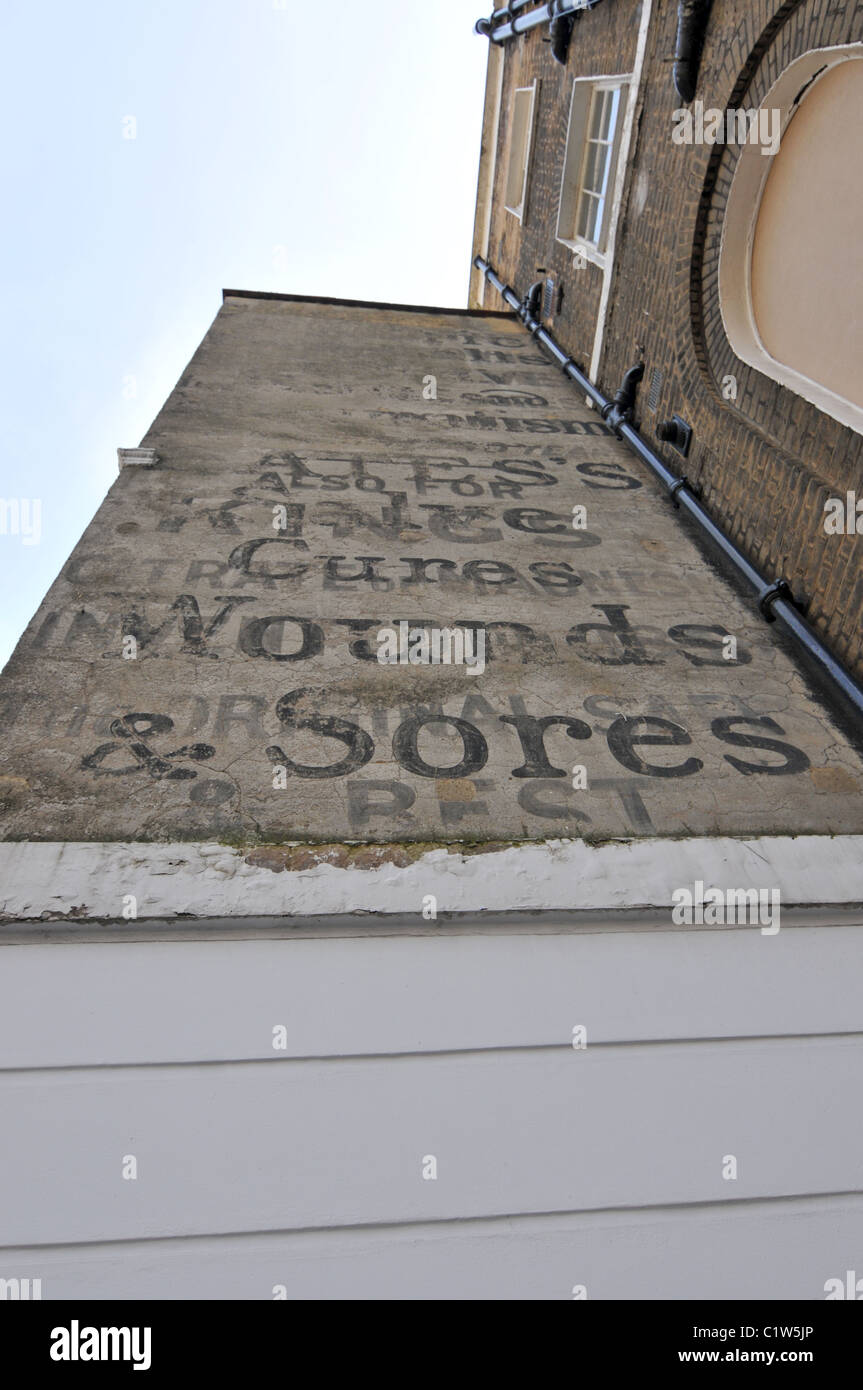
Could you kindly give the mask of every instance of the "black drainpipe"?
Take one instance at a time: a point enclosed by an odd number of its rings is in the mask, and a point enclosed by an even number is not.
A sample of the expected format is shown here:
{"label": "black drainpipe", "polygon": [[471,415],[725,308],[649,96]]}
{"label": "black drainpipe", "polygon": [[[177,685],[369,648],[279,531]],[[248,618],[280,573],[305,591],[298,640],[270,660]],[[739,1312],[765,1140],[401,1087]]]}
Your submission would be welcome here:
{"label": "black drainpipe", "polygon": [[544,346],[565,373],[595,404],[611,430],[630,447],[664,484],[672,501],[685,509],[755,591],[760,612],[768,622],[779,620],[783,627],[807,653],[821,674],[825,676],[859,715],[863,715],[863,689],[824,645],[796,606],[785,579],[770,581],[760,574],[718,526],[697,499],[687,478],[674,474],[642,439],[631,421],[635,392],[644,370],[643,362],[630,368],[613,400],[609,400],[586,376],[529,309],[527,296],[521,301],[515,291],[500,279],[488,261],[477,255],[474,264],[517,315],[534,338]]}
{"label": "black drainpipe", "polygon": [[700,61],[704,38],[711,7],[711,0],[678,0],[678,22],[673,73],[675,88],[682,101],[690,103],[695,95]]}
{"label": "black drainpipe", "polygon": [[566,64],[569,46],[575,21],[575,13],[560,14],[553,19],[550,25],[551,51],[556,61],[562,65]]}

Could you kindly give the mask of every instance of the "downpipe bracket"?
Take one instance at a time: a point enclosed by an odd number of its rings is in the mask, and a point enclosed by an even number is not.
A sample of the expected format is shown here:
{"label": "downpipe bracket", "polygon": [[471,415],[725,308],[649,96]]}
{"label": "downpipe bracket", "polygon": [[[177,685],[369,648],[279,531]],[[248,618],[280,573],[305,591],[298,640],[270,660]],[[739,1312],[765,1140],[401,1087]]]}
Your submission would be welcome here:
{"label": "downpipe bracket", "polygon": [[802,611],[800,606],[795,600],[791,589],[786,580],[780,578],[764,589],[758,596],[758,609],[768,622],[773,622],[777,619],[772,611],[773,604],[777,601],[782,600],[788,603],[798,611]]}
{"label": "downpipe bracket", "polygon": [[698,495],[696,490],[689,479],[686,475],[682,475],[668,488],[668,496],[675,509],[679,509],[679,502],[676,495],[685,487],[696,496]]}

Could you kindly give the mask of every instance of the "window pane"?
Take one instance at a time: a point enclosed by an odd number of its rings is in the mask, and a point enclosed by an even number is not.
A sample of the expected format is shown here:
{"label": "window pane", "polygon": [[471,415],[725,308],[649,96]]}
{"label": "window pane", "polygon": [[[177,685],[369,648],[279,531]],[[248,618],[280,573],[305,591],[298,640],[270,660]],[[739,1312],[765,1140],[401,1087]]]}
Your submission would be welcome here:
{"label": "window pane", "polygon": [[595,208],[594,227],[592,239],[598,247],[601,241],[606,205],[605,197],[592,200]]}
{"label": "window pane", "polygon": [[601,130],[601,138],[608,140],[613,139],[620,100],[620,87],[604,92],[606,99],[603,109],[603,120]]}
{"label": "window pane", "polygon": [[607,194],[610,180],[611,164],[611,146],[598,147],[603,151],[603,161],[601,166],[597,172],[597,178],[592,191],[604,196]]}
{"label": "window pane", "polygon": [[577,228],[578,236],[591,243],[595,243],[599,201],[591,195],[584,193],[580,201]]}
{"label": "window pane", "polygon": [[589,125],[589,139],[595,139],[600,137],[603,125],[608,120],[605,113],[606,98],[611,94],[604,90],[595,90],[592,95],[591,115]]}
{"label": "window pane", "polygon": [[596,192],[601,191],[603,169],[606,158],[606,147],[591,143],[587,148],[581,186],[586,190]]}

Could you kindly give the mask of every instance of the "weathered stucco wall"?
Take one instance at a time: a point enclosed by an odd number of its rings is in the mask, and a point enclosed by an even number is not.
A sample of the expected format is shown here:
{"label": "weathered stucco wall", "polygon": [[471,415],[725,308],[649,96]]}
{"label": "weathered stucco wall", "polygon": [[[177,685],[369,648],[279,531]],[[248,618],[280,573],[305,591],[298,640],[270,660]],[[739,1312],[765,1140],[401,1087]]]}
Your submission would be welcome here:
{"label": "weathered stucco wall", "polygon": [[[430,841],[859,832],[863,827],[863,765],[768,627],[705,559],[653,483],[513,320],[501,317],[230,295],[143,444],[159,456],[156,467],[126,466],[27,630],[0,682],[2,834],[5,839],[258,842],[372,840]],[[474,625],[487,633],[487,668],[380,665],[376,659],[378,629],[399,622]],[[583,766],[586,786],[573,788],[573,765]],[[287,768],[284,787],[274,787],[274,766]]]}
{"label": "weathered stucco wall", "polygon": [[[860,1091],[861,761],[768,627],[704,559],[658,491],[517,325],[504,319],[231,296],[143,445],[160,458],[150,470],[129,461],[1,677],[0,1106],[13,1139],[0,1195],[0,1278],[38,1281],[42,1298],[552,1297],[815,1297],[853,1265],[862,1227],[855,1099]],[[377,663],[375,633],[397,620],[483,625],[491,658],[484,671]],[[776,894],[770,925],[677,925],[670,909],[676,888],[697,883]],[[275,759],[290,767],[283,790],[272,786]],[[574,763],[586,767],[587,786],[572,788]]]}

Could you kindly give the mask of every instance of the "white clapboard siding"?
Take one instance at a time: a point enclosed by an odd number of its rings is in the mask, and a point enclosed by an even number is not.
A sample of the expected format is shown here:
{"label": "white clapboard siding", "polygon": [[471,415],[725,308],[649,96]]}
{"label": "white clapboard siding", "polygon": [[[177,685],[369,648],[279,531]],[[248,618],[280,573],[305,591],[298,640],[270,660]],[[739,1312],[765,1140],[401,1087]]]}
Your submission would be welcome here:
{"label": "white clapboard siding", "polygon": [[588,1299],[820,1300],[828,1278],[845,1279],[847,1269],[860,1269],[863,1244],[863,1197],[703,1206],[396,1227],[125,1243],[0,1251],[0,1273],[42,1280],[42,1299],[272,1299],[278,1285],[288,1299],[572,1299],[574,1285],[584,1285]]}
{"label": "white clapboard siding", "polygon": [[754,930],[706,929],[544,934],[537,932],[219,941],[57,942],[0,946],[0,1069],[273,1058],[273,1027],[286,1026],[288,1056],[326,1057],[562,1044],[570,1040],[574,1025],[585,1025],[590,1043],[863,1031],[863,925],[788,927],[771,937]]}
{"label": "white clapboard siding", "polygon": [[[860,1189],[863,1170],[859,1100],[863,1090],[863,1037],[684,1042],[394,1057],[16,1072],[0,1075],[4,1141],[0,1187],[0,1243],[7,1245],[423,1221],[511,1214],[844,1192]],[[138,1158],[138,1180],[123,1181],[120,1162],[127,1153]],[[732,1154],[739,1160],[738,1180],[722,1180],[723,1157]],[[437,1158],[438,1180],[422,1180],[422,1162],[428,1154]]]}

